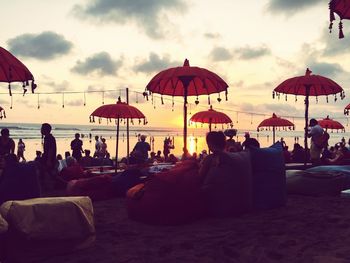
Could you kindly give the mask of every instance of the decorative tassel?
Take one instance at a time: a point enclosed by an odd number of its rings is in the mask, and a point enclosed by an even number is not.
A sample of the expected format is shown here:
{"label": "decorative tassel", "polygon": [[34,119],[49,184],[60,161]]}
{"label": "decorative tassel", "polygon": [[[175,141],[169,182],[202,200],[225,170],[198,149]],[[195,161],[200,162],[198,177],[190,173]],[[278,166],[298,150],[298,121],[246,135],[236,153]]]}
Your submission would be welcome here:
{"label": "decorative tassel", "polygon": [[208,104],[211,105],[210,100],[210,96],[208,96]]}
{"label": "decorative tassel", "polygon": [[228,92],[226,88],[225,93],[225,100],[228,101]]}
{"label": "decorative tassel", "polygon": [[102,93],[102,103],[104,106],[105,101],[104,103],[104,90]]}
{"label": "decorative tassel", "polygon": [[330,22],[329,27],[329,33],[332,33],[333,22]]}
{"label": "decorative tassel", "polygon": [[64,93],[62,93],[62,108],[66,107],[64,105]]}
{"label": "decorative tassel", "polygon": [[199,104],[199,100],[197,95],[195,102],[196,106],[197,105]]}
{"label": "decorative tassel", "polygon": [[334,21],[335,20],[335,16],[333,10],[330,10],[330,22]]}
{"label": "decorative tassel", "polygon": [[34,79],[31,83],[31,91],[33,94],[36,88],[37,88],[37,84],[34,83]]}
{"label": "decorative tassel", "polygon": [[13,107],[13,98],[11,94],[10,101],[10,109],[14,108]]}
{"label": "decorative tassel", "polygon": [[84,91],[84,101],[83,105],[86,106],[86,93]]}
{"label": "decorative tassel", "polygon": [[25,96],[25,95],[27,91],[27,89],[26,88],[23,88],[23,96]]}
{"label": "decorative tassel", "polygon": [[287,93],[285,96],[285,101],[287,101]]}
{"label": "decorative tassel", "polygon": [[38,103],[37,108],[38,109],[40,109],[40,100],[39,95],[38,93],[37,100],[37,105]]}
{"label": "decorative tassel", "polygon": [[343,29],[342,31],[343,27],[342,21],[340,21],[339,24],[339,39],[340,39],[344,38]]}
{"label": "decorative tassel", "polygon": [[295,95],[295,102],[297,102],[297,95]]}
{"label": "decorative tassel", "polygon": [[318,96],[316,96],[316,104],[318,104]]}
{"label": "decorative tassel", "polygon": [[272,98],[275,99],[275,91],[272,91]]}
{"label": "decorative tassel", "polygon": [[326,101],[328,104],[328,94],[326,97]]}
{"label": "decorative tassel", "polygon": [[161,104],[164,105],[163,95],[162,97],[161,95]]}

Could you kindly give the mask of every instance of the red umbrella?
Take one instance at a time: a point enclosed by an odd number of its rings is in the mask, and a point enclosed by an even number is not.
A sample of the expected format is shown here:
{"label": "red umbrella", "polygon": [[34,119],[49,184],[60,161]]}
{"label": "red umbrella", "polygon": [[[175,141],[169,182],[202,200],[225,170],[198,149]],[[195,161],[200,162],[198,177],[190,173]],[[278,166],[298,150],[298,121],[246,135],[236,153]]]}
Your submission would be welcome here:
{"label": "red umbrella", "polygon": [[[193,67],[189,65],[189,61],[185,59],[183,66],[179,67],[170,68],[160,72],[155,76],[151,80],[147,85],[146,88],[149,92],[157,93],[162,95],[179,96],[184,97],[184,150],[187,150],[187,96],[197,96],[196,104],[199,104],[198,97],[200,95],[209,95],[215,93],[219,93],[218,101],[221,102],[220,93],[221,92],[225,91],[226,99],[227,101],[227,90],[228,86],[226,82],[216,74],[206,69],[198,67]],[[210,97],[207,98],[210,105]]]}
{"label": "red umbrella", "polygon": [[349,115],[350,105],[349,103],[345,108],[344,111],[344,115]]}
{"label": "red umbrella", "polygon": [[6,118],[6,114],[4,109],[0,106],[0,119],[5,118]]}
{"label": "red umbrella", "polygon": [[336,130],[343,130],[341,131],[345,132],[345,129],[343,125],[337,121],[334,120],[329,118],[329,116],[327,116],[327,118],[320,120],[318,120],[318,124],[323,128],[327,130],[327,129]]}
{"label": "red umbrella", "polygon": [[[279,98],[281,93],[288,94],[301,95],[305,96],[305,137],[304,139],[305,149],[308,149],[307,144],[308,118],[309,96],[316,96],[316,101],[318,96],[325,95],[328,103],[328,95],[334,95],[336,102],[337,98],[337,93],[340,93],[340,98],[342,99],[346,96],[343,90],[337,83],[330,79],[319,75],[311,75],[312,71],[307,68],[305,75],[291,78],[286,80],[280,84],[274,89],[273,93],[273,97],[277,96]],[[287,101],[287,94],[286,96]]]}
{"label": "red umbrella", "polygon": [[334,19],[335,21],[335,17],[334,13],[335,13],[340,17],[339,28],[339,38],[344,38],[344,36],[342,28],[343,28],[342,19],[350,19],[350,1],[346,0],[332,0],[329,2],[330,16],[330,23],[329,27],[330,31],[331,32],[333,24]]}
{"label": "red umbrella", "polygon": [[32,74],[24,64],[8,51],[1,47],[0,48],[0,82],[7,82],[10,96],[12,96],[10,83],[15,82],[22,82],[23,84],[24,94],[27,90],[25,87],[29,85],[29,81],[31,80],[31,89],[33,93],[37,86],[34,82],[34,78]]}
{"label": "red umbrella", "polygon": [[209,125],[209,131],[211,131],[211,124],[232,124],[232,121],[229,116],[222,112],[216,111],[212,109],[212,106],[210,106],[210,109],[206,111],[203,111],[195,113],[190,119],[191,122],[208,123]]}
{"label": "red umbrella", "polygon": [[258,125],[257,130],[257,131],[262,130],[263,130],[263,127],[272,127],[273,131],[273,143],[275,143],[275,133],[276,127],[280,127],[292,129],[294,130],[295,128],[294,124],[288,120],[280,117],[277,117],[275,113],[273,113],[272,117],[264,120]]}
{"label": "red umbrella", "polygon": [[120,98],[118,98],[118,100],[116,104],[111,104],[103,105],[96,109],[90,116],[90,121],[94,123],[94,117],[104,118],[108,118],[106,119],[110,121],[115,118],[117,126],[116,141],[116,168],[117,170],[118,150],[119,128],[119,124],[122,119],[131,119],[131,122],[133,122],[132,118],[133,119],[139,119],[139,123],[141,123],[141,119],[144,119],[144,124],[146,124],[147,123],[146,118],[143,113],[136,108],[126,103],[121,102]]}

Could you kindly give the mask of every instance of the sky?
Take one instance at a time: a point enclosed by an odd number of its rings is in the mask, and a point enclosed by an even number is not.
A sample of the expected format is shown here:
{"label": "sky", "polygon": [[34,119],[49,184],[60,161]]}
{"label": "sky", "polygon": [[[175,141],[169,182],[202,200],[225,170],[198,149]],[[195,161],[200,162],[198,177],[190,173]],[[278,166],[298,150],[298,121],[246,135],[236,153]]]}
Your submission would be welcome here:
{"label": "sky", "polygon": [[[285,79],[303,74],[308,66],[314,73],[331,78],[342,86],[348,96],[342,101],[326,103],[325,98],[319,98],[318,105],[311,97],[310,116],[332,116],[346,124],[342,109],[350,102],[350,59],[350,21],[343,21],[345,38],[338,39],[338,16],[330,35],[328,28],[329,22],[328,1],[324,0],[247,0],[243,1],[233,0],[146,0],[62,0],[58,1],[50,0],[0,0],[2,12],[0,19],[3,25],[0,36],[0,45],[14,54],[30,69],[38,86],[36,91],[40,93],[56,92],[82,92],[75,94],[63,94],[38,95],[14,95],[12,109],[6,83],[0,83],[0,106],[6,109],[7,117],[6,122],[44,122],[74,124],[89,124],[89,114],[103,103],[114,103],[119,95],[125,100],[124,88],[128,87],[130,91],[130,103],[145,112],[150,126],[165,127],[182,125],[182,107],[181,98],[176,98],[173,112],[170,99],[161,105],[159,98],[147,101],[135,92],[143,92],[147,84],[156,73],[170,67],[181,66],[185,58],[189,59],[191,65],[206,68],[220,75],[229,85],[229,100],[218,103],[215,95],[211,96],[213,107],[224,111],[232,118],[236,128],[255,129],[261,120],[274,112],[281,116],[304,116],[304,104],[301,96],[296,103],[293,95],[288,97],[288,101],[272,99],[272,90]],[[201,96],[199,106],[191,106],[190,113],[208,109],[207,96]],[[13,92],[23,92],[20,84],[13,84]],[[302,120],[295,119],[298,129],[302,129]],[[239,113],[235,111],[259,113],[265,116]],[[85,94],[85,107],[83,92],[100,91]],[[190,98],[188,102],[193,103],[196,98]],[[113,90],[102,95],[103,90]]]}

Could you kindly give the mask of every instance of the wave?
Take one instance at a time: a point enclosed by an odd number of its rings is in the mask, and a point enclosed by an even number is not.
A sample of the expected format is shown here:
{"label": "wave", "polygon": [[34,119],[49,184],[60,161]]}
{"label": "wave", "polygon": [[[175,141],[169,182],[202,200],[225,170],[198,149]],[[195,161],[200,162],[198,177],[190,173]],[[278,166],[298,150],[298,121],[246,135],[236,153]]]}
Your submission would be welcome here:
{"label": "wave", "polygon": [[67,130],[80,131],[80,129],[76,128],[67,128],[57,127],[53,129],[56,130]]}
{"label": "wave", "polygon": [[0,129],[6,128],[10,130],[35,130],[38,128],[31,127],[27,127],[11,126],[1,126],[0,124]]}

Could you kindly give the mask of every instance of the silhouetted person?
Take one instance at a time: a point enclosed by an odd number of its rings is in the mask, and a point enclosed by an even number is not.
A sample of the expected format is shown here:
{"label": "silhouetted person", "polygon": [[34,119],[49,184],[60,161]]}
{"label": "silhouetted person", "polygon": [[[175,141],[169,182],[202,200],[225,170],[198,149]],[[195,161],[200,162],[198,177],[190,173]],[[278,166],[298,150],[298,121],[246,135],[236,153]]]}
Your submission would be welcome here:
{"label": "silhouetted person", "polygon": [[90,156],[90,150],[86,150],[88,149],[84,150],[85,156],[82,157],[81,162],[82,167],[86,167],[93,166],[93,157]]}
{"label": "silhouetted person", "polygon": [[20,137],[17,147],[17,157],[19,162],[21,158],[23,162],[26,162],[26,160],[24,156],[25,146],[25,145],[21,138]]}
{"label": "silhouetted person", "polygon": [[57,151],[55,138],[51,133],[52,128],[50,124],[46,123],[43,123],[41,127],[41,133],[44,138],[44,152],[43,150],[42,160],[43,168],[46,174],[43,176],[48,176],[45,178],[51,177],[54,173],[54,169],[55,171],[57,161],[56,158],[56,151]]}
{"label": "silhouetted person", "polygon": [[164,159],[161,155],[161,151],[159,151],[161,150],[157,151],[157,153],[155,157],[158,163],[159,162],[164,162]]}
{"label": "silhouetted person", "polygon": [[299,163],[300,163],[304,162],[305,156],[305,152],[303,148],[299,143],[295,143],[294,146],[294,147],[291,153],[291,158],[292,162]]}
{"label": "silhouetted person", "polygon": [[70,144],[72,152],[72,156],[79,162],[81,159],[83,150],[82,148],[83,144],[82,140],[78,139],[80,138],[80,134],[78,133],[75,134],[75,139],[71,141],[71,144]]}
{"label": "silhouetted person", "polygon": [[100,157],[100,155],[102,143],[99,139],[99,136],[96,135],[95,138],[95,149],[94,156],[92,157],[96,158]]}
{"label": "silhouetted person", "polygon": [[320,146],[318,142],[322,136],[324,132],[323,128],[319,125],[316,119],[310,119],[309,126],[310,126],[310,130],[308,132],[308,137],[311,138],[310,154],[311,162],[316,164],[320,163],[320,158],[322,150],[324,147],[325,146]]}
{"label": "silhouetted person", "polygon": [[174,149],[175,148],[171,139],[166,137],[164,141],[163,150],[163,152],[165,160],[167,160],[170,153],[170,149]]}
{"label": "silhouetted person", "polygon": [[146,161],[147,161],[148,157],[148,151],[152,150],[149,143],[144,140],[146,140],[146,136],[145,135],[141,135],[140,137],[140,141],[136,143],[135,147],[134,147],[133,151],[139,152],[142,157],[143,160]]}
{"label": "silhouetted person", "polygon": [[14,154],[15,146],[15,142],[10,138],[10,134],[9,129],[5,128],[4,127],[1,131],[0,142],[0,157],[4,157],[6,155],[10,154]]}

